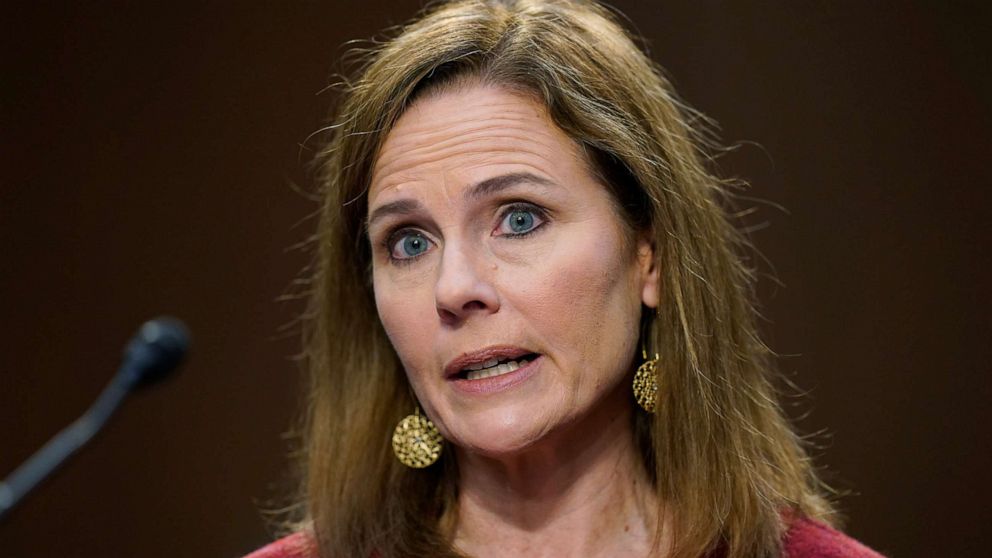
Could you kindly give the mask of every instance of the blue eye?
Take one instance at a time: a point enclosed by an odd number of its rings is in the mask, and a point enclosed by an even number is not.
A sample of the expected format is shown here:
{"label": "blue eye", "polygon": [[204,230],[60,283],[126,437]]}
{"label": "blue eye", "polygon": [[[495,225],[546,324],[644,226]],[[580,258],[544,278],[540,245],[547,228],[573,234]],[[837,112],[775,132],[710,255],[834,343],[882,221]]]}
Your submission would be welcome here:
{"label": "blue eye", "polygon": [[418,232],[412,231],[399,234],[391,243],[391,256],[395,259],[409,259],[414,258],[424,253],[430,248],[431,242],[425,236]]}
{"label": "blue eye", "polygon": [[544,221],[536,209],[526,208],[514,208],[507,212],[500,225],[500,230],[503,234],[510,235],[524,235],[533,231],[542,225]]}

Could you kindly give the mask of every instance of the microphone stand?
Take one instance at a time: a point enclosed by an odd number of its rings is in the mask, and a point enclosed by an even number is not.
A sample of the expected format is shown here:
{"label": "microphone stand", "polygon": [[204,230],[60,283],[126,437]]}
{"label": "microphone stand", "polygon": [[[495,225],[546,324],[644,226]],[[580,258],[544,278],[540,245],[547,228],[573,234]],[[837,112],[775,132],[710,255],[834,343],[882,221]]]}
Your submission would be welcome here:
{"label": "microphone stand", "polygon": [[133,389],[155,382],[165,377],[182,361],[188,346],[188,334],[184,324],[171,318],[161,318],[144,323],[126,348],[124,361],[117,373],[86,412],[70,425],[61,431],[33,455],[0,484],[0,523],[23,498],[70,457],[77,452],[100,431]]}

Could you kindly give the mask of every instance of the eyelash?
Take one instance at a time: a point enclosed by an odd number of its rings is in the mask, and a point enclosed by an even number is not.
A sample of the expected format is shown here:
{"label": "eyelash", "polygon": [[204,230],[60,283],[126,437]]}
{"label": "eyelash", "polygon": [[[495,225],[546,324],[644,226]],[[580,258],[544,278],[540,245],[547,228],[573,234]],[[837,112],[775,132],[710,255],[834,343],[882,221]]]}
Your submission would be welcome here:
{"label": "eyelash", "polygon": [[544,209],[531,203],[523,202],[517,202],[509,205],[504,208],[500,215],[497,227],[501,226],[510,214],[517,212],[531,212],[540,222],[530,230],[520,233],[506,233],[499,236],[514,238],[520,238],[528,236],[543,228],[548,221],[547,211]]}
{"label": "eyelash", "polygon": [[[508,238],[517,239],[529,236],[543,228],[549,221],[547,209],[528,202],[516,202],[505,206],[499,214],[497,229],[501,226],[510,214],[517,212],[530,212],[535,216],[539,223],[528,231],[520,233],[505,233],[497,236]],[[401,225],[385,235],[382,245],[388,259],[392,264],[404,266],[412,264],[428,251],[406,258],[398,258],[393,256],[394,246],[408,234],[415,234],[422,237],[428,242],[433,243],[420,229]]]}
{"label": "eyelash", "polygon": [[415,234],[423,238],[428,242],[433,243],[420,229],[412,228],[404,226],[400,226],[393,231],[387,234],[382,244],[384,250],[390,263],[402,266],[409,265],[420,258],[426,251],[418,255],[406,258],[398,258],[393,255],[393,251],[398,242],[402,240],[407,234]]}

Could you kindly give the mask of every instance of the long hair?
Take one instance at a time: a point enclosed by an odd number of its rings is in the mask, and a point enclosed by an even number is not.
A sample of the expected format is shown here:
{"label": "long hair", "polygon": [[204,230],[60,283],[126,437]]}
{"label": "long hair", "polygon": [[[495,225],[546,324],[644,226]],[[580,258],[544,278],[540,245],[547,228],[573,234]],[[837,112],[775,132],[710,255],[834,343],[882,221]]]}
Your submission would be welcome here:
{"label": "long hair", "polygon": [[674,556],[696,558],[716,551],[730,557],[777,556],[788,515],[799,514],[829,521],[833,512],[800,441],[778,406],[770,353],[756,332],[752,270],[743,263],[747,244],[731,223],[727,183],[709,169],[714,145],[706,119],[679,100],[669,83],[610,12],[592,2],[547,0],[465,0],[435,5],[390,38],[363,52],[356,79],[346,87],[319,159],[322,205],[304,325],[309,402],[302,429],[304,478],[301,499],[322,556],[457,556],[442,520],[451,517],[457,503],[457,468],[451,451],[428,470],[408,470],[393,457],[389,440],[396,423],[416,406],[402,368],[377,317],[371,283],[370,249],[364,226],[370,176],[381,144],[400,115],[417,96],[466,78],[533,94],[544,104],[554,122],[581,147],[617,202],[628,226],[652,237],[662,282],[658,312],[645,316],[645,343],[660,355],[657,414],[635,413],[635,432],[658,498],[670,513]]}

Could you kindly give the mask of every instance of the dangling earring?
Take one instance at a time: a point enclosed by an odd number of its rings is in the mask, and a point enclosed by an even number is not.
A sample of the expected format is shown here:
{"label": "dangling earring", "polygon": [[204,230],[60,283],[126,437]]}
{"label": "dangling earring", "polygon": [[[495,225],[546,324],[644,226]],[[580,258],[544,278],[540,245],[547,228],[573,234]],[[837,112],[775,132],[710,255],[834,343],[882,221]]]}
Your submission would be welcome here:
{"label": "dangling earring", "polygon": [[394,453],[399,461],[406,466],[417,469],[428,467],[437,461],[443,448],[443,439],[434,424],[420,413],[419,407],[417,407],[414,414],[407,416],[400,421],[395,430],[392,439],[392,446]]}
{"label": "dangling earring", "polygon": [[644,361],[636,371],[633,383],[633,390],[636,400],[640,407],[650,414],[655,413],[655,408],[658,389],[657,378],[657,364],[660,356],[656,353],[653,359],[648,359],[646,348],[642,347],[642,356]]}

